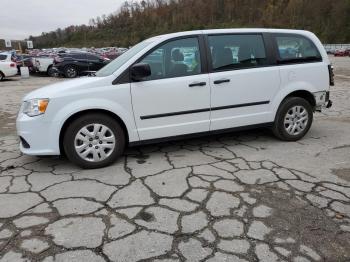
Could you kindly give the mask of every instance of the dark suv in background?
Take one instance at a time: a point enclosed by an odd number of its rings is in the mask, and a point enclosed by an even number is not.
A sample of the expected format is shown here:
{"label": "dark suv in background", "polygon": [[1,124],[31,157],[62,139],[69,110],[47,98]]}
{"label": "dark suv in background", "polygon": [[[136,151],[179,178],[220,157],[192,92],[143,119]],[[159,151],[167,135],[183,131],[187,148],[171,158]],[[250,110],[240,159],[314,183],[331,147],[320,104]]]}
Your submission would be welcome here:
{"label": "dark suv in background", "polygon": [[88,53],[62,53],[55,57],[53,64],[53,69],[60,75],[62,75],[68,78],[74,78],[80,75],[86,75],[92,72],[96,72],[110,62],[110,59],[100,57],[100,56]]}

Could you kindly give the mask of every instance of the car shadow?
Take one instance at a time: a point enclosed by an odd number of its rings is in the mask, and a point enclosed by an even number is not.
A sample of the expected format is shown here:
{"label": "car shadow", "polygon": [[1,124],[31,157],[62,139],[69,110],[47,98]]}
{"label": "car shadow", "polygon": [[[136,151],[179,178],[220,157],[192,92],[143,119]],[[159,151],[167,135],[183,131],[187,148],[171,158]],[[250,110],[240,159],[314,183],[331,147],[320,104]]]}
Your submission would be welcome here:
{"label": "car shadow", "polygon": [[[223,146],[227,142],[233,145],[236,144],[238,145],[257,140],[266,141],[271,141],[276,140],[269,128],[260,128],[251,130],[230,132],[222,134],[208,135],[192,138],[182,139],[136,146],[127,147],[124,154],[116,161],[115,165],[125,163],[126,158],[131,157],[138,158],[140,164],[145,163],[147,158],[151,157],[152,155],[160,152],[164,152],[170,147],[181,149],[182,148],[197,148],[194,146],[213,147],[217,147],[218,143]],[[45,156],[35,157],[42,165],[53,166],[61,165],[70,170],[75,171],[81,170],[82,169],[76,166],[67,159],[65,155],[59,156]],[[191,149],[194,151],[197,149]],[[261,147],[260,149],[265,149]]]}

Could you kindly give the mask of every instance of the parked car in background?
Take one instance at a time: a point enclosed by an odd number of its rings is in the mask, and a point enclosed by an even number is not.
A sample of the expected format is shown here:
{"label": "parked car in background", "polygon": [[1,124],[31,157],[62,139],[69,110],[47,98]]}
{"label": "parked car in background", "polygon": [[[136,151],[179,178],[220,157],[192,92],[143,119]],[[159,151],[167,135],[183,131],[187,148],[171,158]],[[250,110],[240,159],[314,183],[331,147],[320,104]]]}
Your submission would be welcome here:
{"label": "parked car in background", "polygon": [[46,75],[50,76],[54,76],[55,74],[55,70],[53,69],[53,65],[54,59],[50,57],[34,57],[33,60],[34,71],[36,72],[48,74]]}
{"label": "parked car in background", "polygon": [[[186,32],[158,36],[141,42],[97,72],[94,77],[81,78],[74,81],[65,81],[36,90],[24,97],[22,106],[17,119],[17,129],[20,140],[20,149],[24,154],[35,155],[56,155],[65,154],[71,161],[84,168],[98,168],[111,164],[122,154],[126,146],[181,138],[189,136],[231,131],[237,129],[259,127],[270,127],[277,138],[286,141],[297,141],[305,136],[313,123],[313,112],[331,107],[330,94],[330,86],[334,84],[331,65],[324,47],[315,35],[307,31],[274,29],[223,29]],[[61,58],[60,66],[63,70],[75,68],[67,74],[77,75],[77,65],[82,62],[81,71],[90,67],[79,53],[74,59]],[[101,59],[98,66],[105,63]]]}
{"label": "parked car in background", "polygon": [[335,51],[334,54],[335,57],[341,57],[348,56],[349,54],[349,52],[347,50],[343,49],[339,49]]}
{"label": "parked car in background", "polygon": [[86,74],[90,72],[95,72],[99,70],[111,61],[107,58],[103,58],[97,55],[85,52],[78,52],[76,53],[62,53],[58,55],[54,58],[53,64],[53,68],[57,73],[66,77],[67,78],[74,78],[80,75]]}
{"label": "parked car in background", "polygon": [[2,81],[5,77],[9,77],[17,75],[18,71],[16,61],[15,63],[15,59],[12,54],[6,53],[0,53],[0,81]]}
{"label": "parked car in background", "polygon": [[31,56],[24,54],[18,55],[18,54],[14,57],[16,57],[16,61],[18,72],[19,75],[20,73],[20,68],[23,66],[28,67],[29,71],[30,72],[34,72],[34,70],[32,56]]}

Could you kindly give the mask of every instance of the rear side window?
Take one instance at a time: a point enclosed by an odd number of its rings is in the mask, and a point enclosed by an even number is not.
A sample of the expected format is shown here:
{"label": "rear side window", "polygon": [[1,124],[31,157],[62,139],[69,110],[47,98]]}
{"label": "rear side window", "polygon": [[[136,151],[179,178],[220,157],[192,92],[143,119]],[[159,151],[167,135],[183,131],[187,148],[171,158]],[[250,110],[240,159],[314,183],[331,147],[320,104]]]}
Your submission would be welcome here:
{"label": "rear side window", "polygon": [[72,57],[76,59],[87,60],[87,55],[83,53],[84,54],[76,54]]}
{"label": "rear side window", "polygon": [[99,60],[99,57],[95,55],[87,54],[86,57],[88,60],[92,60],[96,61]]}
{"label": "rear side window", "polygon": [[69,57],[75,59],[86,60],[87,58],[86,54],[82,53],[81,54],[79,53],[67,53],[69,54],[64,54],[64,57],[68,57],[69,59]]}
{"label": "rear side window", "polygon": [[0,60],[6,60],[7,59],[7,55],[1,55],[0,53]]}
{"label": "rear side window", "polygon": [[279,60],[280,63],[286,63],[293,62],[297,63],[302,62],[318,62],[323,60],[318,50],[311,40],[303,36],[299,35],[286,35],[280,34],[275,36],[278,50]]}
{"label": "rear side window", "polygon": [[213,71],[221,71],[252,68],[267,65],[268,63],[265,47],[262,35],[258,34],[241,34],[243,35],[235,34],[230,35],[213,35],[208,37],[210,50],[211,50],[212,64]]}

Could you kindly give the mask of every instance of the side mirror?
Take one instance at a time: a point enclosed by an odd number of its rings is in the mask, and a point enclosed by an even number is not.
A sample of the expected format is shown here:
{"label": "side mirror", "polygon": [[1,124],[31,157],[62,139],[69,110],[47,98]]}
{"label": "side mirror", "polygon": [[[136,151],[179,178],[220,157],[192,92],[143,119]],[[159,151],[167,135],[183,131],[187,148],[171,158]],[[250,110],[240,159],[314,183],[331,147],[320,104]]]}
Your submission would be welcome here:
{"label": "side mirror", "polygon": [[145,79],[147,77],[151,76],[151,69],[149,64],[145,63],[140,63],[133,65],[131,68],[131,76],[132,80],[137,81],[141,81]]}

